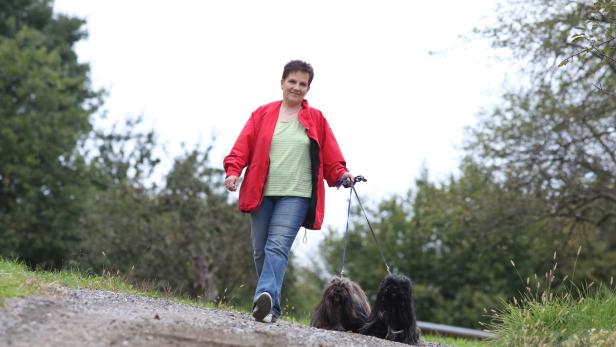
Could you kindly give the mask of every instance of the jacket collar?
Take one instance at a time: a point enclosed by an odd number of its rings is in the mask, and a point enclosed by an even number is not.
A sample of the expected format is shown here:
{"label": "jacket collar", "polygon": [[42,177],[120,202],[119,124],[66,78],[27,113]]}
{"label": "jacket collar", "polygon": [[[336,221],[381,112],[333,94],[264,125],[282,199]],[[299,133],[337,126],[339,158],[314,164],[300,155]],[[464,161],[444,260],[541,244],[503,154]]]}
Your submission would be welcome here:
{"label": "jacket collar", "polygon": [[[301,108],[299,109],[306,109],[310,107],[308,102],[307,99],[303,99],[301,104]],[[282,100],[281,100],[277,103],[276,108],[276,110],[279,111],[282,105]]]}
{"label": "jacket collar", "polygon": [[[309,114],[307,111],[310,107],[308,101],[305,99],[303,99],[301,105],[298,115],[298,119],[303,126],[308,130],[311,126]],[[274,108],[272,110],[271,117],[277,120],[280,110],[282,106],[282,99],[276,103]]]}

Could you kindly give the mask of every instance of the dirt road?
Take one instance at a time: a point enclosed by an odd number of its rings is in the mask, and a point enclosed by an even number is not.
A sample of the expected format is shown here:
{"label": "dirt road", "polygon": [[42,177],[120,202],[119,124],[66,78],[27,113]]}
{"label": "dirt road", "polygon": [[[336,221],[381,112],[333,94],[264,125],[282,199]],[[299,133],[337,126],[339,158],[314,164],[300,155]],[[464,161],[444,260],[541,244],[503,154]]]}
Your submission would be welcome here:
{"label": "dirt road", "polygon": [[[96,290],[53,287],[34,297],[8,299],[0,310],[0,346],[61,346],[65,347],[106,346],[256,346],[405,346],[400,344],[358,334],[320,330],[282,321],[272,324],[257,323],[247,314],[194,307],[163,300]],[[435,344],[426,343],[422,346],[440,346]]]}

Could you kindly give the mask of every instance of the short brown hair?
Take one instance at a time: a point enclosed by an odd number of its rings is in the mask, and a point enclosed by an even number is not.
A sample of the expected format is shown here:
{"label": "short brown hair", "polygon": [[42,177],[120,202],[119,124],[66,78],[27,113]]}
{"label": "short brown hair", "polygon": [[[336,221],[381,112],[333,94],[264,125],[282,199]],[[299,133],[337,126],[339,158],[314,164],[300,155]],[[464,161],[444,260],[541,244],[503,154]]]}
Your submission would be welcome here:
{"label": "short brown hair", "polygon": [[304,61],[300,60],[293,60],[289,62],[284,66],[282,77],[282,80],[286,79],[290,73],[295,72],[301,72],[308,73],[309,75],[308,85],[310,85],[312,81],[314,76],[314,72],[312,66],[308,63]]}

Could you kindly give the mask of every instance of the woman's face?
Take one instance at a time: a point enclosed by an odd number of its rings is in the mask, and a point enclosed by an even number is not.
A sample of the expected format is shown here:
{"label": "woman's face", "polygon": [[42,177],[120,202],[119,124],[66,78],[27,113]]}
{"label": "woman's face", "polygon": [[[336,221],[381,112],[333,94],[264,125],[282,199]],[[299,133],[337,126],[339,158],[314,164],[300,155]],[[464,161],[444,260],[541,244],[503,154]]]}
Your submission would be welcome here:
{"label": "woman's face", "polygon": [[309,74],[305,72],[297,71],[295,72],[291,72],[285,79],[281,81],[281,87],[283,91],[283,99],[287,105],[291,106],[295,106],[300,103],[301,103],[309,89]]}

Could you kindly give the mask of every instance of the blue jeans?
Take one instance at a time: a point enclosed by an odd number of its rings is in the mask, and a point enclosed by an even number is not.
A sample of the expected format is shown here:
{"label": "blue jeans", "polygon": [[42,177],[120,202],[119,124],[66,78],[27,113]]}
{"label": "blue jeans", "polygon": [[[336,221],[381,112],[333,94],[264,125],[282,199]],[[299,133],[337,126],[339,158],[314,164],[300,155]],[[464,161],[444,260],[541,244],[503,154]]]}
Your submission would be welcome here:
{"label": "blue jeans", "polygon": [[276,317],[281,316],[281,309],[280,302],[282,285],[288,261],[288,255],[297,234],[306,216],[310,199],[299,197],[283,197],[265,196],[261,204],[257,210],[251,213],[251,235],[253,247],[253,253],[258,279],[253,304],[259,294],[266,292],[270,294],[273,300],[273,309],[272,314]]}

